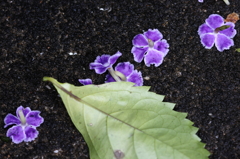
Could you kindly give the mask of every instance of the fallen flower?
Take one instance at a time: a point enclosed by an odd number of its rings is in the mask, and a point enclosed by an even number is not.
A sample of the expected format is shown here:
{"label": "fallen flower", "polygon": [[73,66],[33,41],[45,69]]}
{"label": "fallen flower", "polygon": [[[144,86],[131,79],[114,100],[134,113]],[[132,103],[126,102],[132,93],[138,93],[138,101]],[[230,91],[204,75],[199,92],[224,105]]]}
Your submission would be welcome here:
{"label": "fallen flower", "polygon": [[11,137],[13,142],[17,144],[23,142],[21,141],[28,142],[33,140],[38,136],[39,132],[36,129],[36,127],[39,127],[44,121],[44,119],[39,115],[40,113],[41,112],[36,110],[32,111],[29,107],[25,108],[21,106],[20,105],[17,109],[16,114],[18,116],[15,116],[9,113],[4,119],[4,123],[7,124],[3,127],[5,128],[10,125],[16,125],[8,129],[6,136],[9,137]]}
{"label": "fallen flower", "polygon": [[[141,72],[139,72],[136,70],[134,70],[134,65],[133,65],[129,62],[122,62],[124,63],[120,63],[115,67],[115,71],[117,72],[119,72],[124,75],[122,77],[120,74],[119,78],[120,77],[122,81],[126,81],[135,83],[134,87],[135,86],[142,86],[143,84],[143,80]],[[111,82],[115,82],[114,78],[109,74],[107,74],[105,83]],[[120,73],[116,73],[118,74]],[[126,79],[123,79],[124,78]]]}
{"label": "fallen flower", "polygon": [[90,63],[90,69],[94,69],[97,74],[104,74],[102,73],[106,72],[107,69],[112,67],[112,66],[122,54],[121,52],[120,54],[119,50],[116,54],[112,55],[113,56],[107,55],[97,56],[96,60],[92,63]]}
{"label": "fallen flower", "polygon": [[86,79],[79,79],[79,82],[84,85],[87,85],[92,84],[92,80],[88,78]]}
{"label": "fallen flower", "polygon": [[215,43],[216,46],[218,51],[222,52],[223,50],[228,49],[232,46],[234,45],[234,41],[232,39],[236,34],[236,30],[234,29],[235,25],[234,23],[230,22],[224,22],[224,18],[217,14],[212,14],[206,19],[204,24],[203,24],[199,27],[198,31],[199,37],[200,35],[202,45],[207,49],[211,49]]}
{"label": "fallen flower", "polygon": [[134,37],[132,41],[133,45],[134,45],[131,51],[132,52],[134,56],[134,60],[139,63],[144,59],[146,66],[150,67],[151,64],[154,64],[156,68],[157,67],[163,62],[163,58],[165,57],[169,50],[169,45],[165,39],[162,39],[163,37],[162,33],[157,29],[149,29],[148,31],[143,33],[144,34],[139,34]]}

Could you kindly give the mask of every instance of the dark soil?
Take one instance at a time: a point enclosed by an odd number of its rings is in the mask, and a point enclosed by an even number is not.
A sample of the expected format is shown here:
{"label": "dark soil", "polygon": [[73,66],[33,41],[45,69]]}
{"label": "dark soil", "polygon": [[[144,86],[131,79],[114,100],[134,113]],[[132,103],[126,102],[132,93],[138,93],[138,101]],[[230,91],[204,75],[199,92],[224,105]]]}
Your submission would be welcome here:
{"label": "dark soil", "polygon": [[[0,124],[0,159],[10,158],[31,159],[65,158],[82,159],[89,158],[87,145],[81,135],[72,123],[62,102],[52,84],[41,81],[44,76],[51,76],[61,81],[79,85],[78,79],[91,78],[95,84],[104,83],[105,75],[97,75],[93,70],[89,70],[89,63],[94,61],[96,56],[104,54],[113,54],[119,51],[123,53],[118,62],[129,61],[134,64],[136,69],[142,72],[143,78],[147,76],[151,79],[144,81],[144,85],[151,86],[151,91],[166,95],[165,101],[176,103],[175,111],[188,112],[188,119],[194,122],[194,126],[199,128],[198,135],[206,145],[206,147],[211,153],[210,159],[236,159],[240,157],[240,54],[234,50],[240,46],[239,34],[234,37],[235,45],[225,52],[219,52],[215,47],[209,50],[205,49],[201,44],[197,32],[198,28],[210,14],[216,13],[225,17],[230,13],[235,12],[239,13],[240,0],[228,0],[232,3],[228,6],[221,0],[207,0],[203,3],[198,3],[198,0],[127,0],[116,1],[80,0],[1,0],[0,5]],[[4,124],[3,119],[9,113],[15,114],[16,109],[19,105],[40,111],[45,121],[38,129],[40,134],[34,142],[16,144],[2,140],[8,130],[3,128]],[[162,65],[158,67],[146,67],[143,62],[139,63],[134,62],[131,52],[132,45],[131,41],[136,34],[142,33],[150,28],[158,28],[170,44],[170,50]],[[236,22],[236,28],[238,33],[240,32],[239,26],[240,22]],[[69,56],[70,52],[78,54]]]}

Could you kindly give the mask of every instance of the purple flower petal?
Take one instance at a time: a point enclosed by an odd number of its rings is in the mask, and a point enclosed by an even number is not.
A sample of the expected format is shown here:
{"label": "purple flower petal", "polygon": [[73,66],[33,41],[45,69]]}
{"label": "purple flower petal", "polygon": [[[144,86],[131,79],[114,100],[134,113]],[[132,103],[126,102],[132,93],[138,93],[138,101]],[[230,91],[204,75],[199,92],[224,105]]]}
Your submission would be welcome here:
{"label": "purple flower petal", "polygon": [[209,33],[203,35],[199,38],[201,38],[201,42],[204,47],[208,49],[212,48],[214,44],[215,40],[215,34]]}
{"label": "purple flower petal", "polygon": [[89,79],[79,79],[79,82],[84,85],[87,85],[92,84],[92,80],[88,78]]}
{"label": "purple flower petal", "polygon": [[6,136],[9,137],[11,137],[13,142],[17,144],[22,142],[26,137],[25,133],[23,129],[23,127],[18,125],[19,126],[13,126],[13,127],[8,129]]}
{"label": "purple flower petal", "polygon": [[122,55],[122,53],[118,51],[117,53],[111,56],[110,57],[108,62],[112,65],[111,66],[115,63],[116,63],[117,59]]}
{"label": "purple flower petal", "polygon": [[[94,63],[90,63],[90,69],[94,69],[96,67],[103,67],[103,64],[101,63],[96,63],[92,62]],[[99,57],[98,55],[97,59]],[[105,68],[105,67],[104,66],[104,68]]]}
{"label": "purple flower petal", "polygon": [[134,46],[131,51],[131,54],[132,52],[134,56],[134,60],[139,63],[143,60],[145,52],[146,53],[148,49],[148,47],[143,48],[139,48]]}
{"label": "purple flower petal", "polygon": [[36,128],[30,126],[26,126],[25,129],[26,139],[25,137],[24,141],[27,142],[34,140],[36,137],[37,139],[37,137],[39,133],[36,129]]}
{"label": "purple flower petal", "polygon": [[24,108],[23,106],[19,106],[16,111],[16,114],[18,118],[20,118],[19,113],[20,110],[22,110],[25,117],[31,110],[29,107]]}
{"label": "purple flower petal", "polygon": [[110,55],[103,55],[101,56],[97,56],[97,57],[95,61],[96,62],[105,66],[105,65],[109,65],[108,61],[110,57]]}
{"label": "purple flower petal", "polygon": [[214,29],[213,29],[206,24],[202,24],[199,28],[198,30],[198,34],[201,35],[207,33],[213,33],[214,31]]}
{"label": "purple flower petal", "polygon": [[129,62],[122,62],[124,63],[119,63],[115,68],[115,70],[120,72],[126,76],[128,76],[133,72],[134,68],[133,64],[132,64]]}
{"label": "purple flower petal", "polygon": [[204,1],[202,0],[198,0],[198,2],[202,3]]}
{"label": "purple flower petal", "polygon": [[163,37],[162,33],[157,29],[152,29],[154,30],[150,29],[146,32],[144,32],[144,35],[148,38],[146,39],[150,39],[154,42],[155,42],[162,39]]}
{"label": "purple flower petal", "polygon": [[102,74],[106,72],[108,68],[109,67],[105,67],[102,66],[94,68],[96,73],[98,74]]}
{"label": "purple flower petal", "polygon": [[206,21],[207,25],[211,27],[213,29],[215,29],[222,26],[223,24],[224,26],[224,18],[217,14],[213,14],[209,16],[207,20],[206,18]]}
{"label": "purple flower petal", "polygon": [[114,82],[116,82],[114,78],[109,74],[106,75],[105,83]]}
{"label": "purple flower petal", "polygon": [[139,72],[135,70],[134,70],[131,75],[127,77],[127,81],[135,83],[134,87],[135,86],[142,86],[143,84],[143,80],[141,72]]}
{"label": "purple flower petal", "polygon": [[148,41],[146,37],[146,36],[143,35],[143,34],[139,34],[135,36],[132,41],[132,44],[136,46],[137,47],[144,47],[148,46]]}
{"label": "purple flower petal", "polygon": [[118,51],[117,53],[111,56],[110,55],[106,55],[98,56],[94,62],[92,63],[90,63],[90,69],[94,69],[97,74],[101,74],[105,72],[106,72],[107,69],[111,67],[122,54]]}
{"label": "purple flower petal", "polygon": [[163,53],[164,55],[165,57],[168,52],[170,50],[168,49],[169,47],[169,45],[165,39],[164,39],[160,41],[157,41],[154,45],[154,49],[155,49]]}
{"label": "purple flower petal", "polygon": [[108,62],[108,60],[110,57],[110,55],[103,55],[101,56],[97,56],[96,60],[92,63],[90,63],[90,69],[94,69],[97,74],[101,74],[105,72],[106,72],[106,71],[110,65]]}
{"label": "purple flower petal", "polygon": [[4,123],[7,124],[3,127],[5,128],[10,125],[17,124],[15,125],[21,124],[21,123],[20,119],[15,116],[11,114],[7,114],[7,115],[4,119]]}
{"label": "purple flower petal", "polygon": [[235,24],[231,22],[228,22],[223,25],[228,25],[232,27],[230,27],[219,32],[219,33],[224,34],[230,38],[233,38],[236,34],[237,33],[235,29],[234,30]]}
{"label": "purple flower petal", "polygon": [[157,67],[163,62],[164,54],[159,51],[155,49],[149,49],[147,55],[146,53],[144,61],[146,65],[146,66],[150,67],[151,63],[152,64],[156,65],[154,66]]}
{"label": "purple flower petal", "polygon": [[28,113],[26,117],[26,121],[28,124],[29,125],[35,126],[36,127],[40,126],[40,123],[41,125],[44,121],[44,119],[39,115],[40,113],[40,111],[32,111]]}
{"label": "purple flower petal", "polygon": [[218,50],[218,51],[222,52],[223,50],[228,49],[232,46],[234,45],[234,44],[233,40],[226,36],[227,35],[222,34],[218,34],[216,38],[216,40],[215,44]]}

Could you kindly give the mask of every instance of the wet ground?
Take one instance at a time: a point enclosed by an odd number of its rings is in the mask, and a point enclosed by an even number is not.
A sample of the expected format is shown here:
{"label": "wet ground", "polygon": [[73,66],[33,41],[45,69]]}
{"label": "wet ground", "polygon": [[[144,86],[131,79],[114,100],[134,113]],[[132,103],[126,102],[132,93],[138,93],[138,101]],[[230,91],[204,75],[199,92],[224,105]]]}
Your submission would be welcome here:
{"label": "wet ground", "polygon": [[[209,159],[236,159],[240,157],[240,54],[234,50],[240,47],[240,22],[236,23],[237,34],[234,39],[235,45],[228,50],[220,53],[215,47],[209,50],[205,49],[201,44],[197,32],[198,28],[211,13],[219,14],[225,17],[230,13],[235,12],[239,13],[240,1],[236,0],[228,0],[232,3],[228,6],[221,0],[205,0],[204,4],[194,0],[153,0],[149,1],[139,0],[117,1],[75,0],[71,1],[65,0],[1,0],[0,5],[0,126],[0,159],[13,158],[29,159],[48,158],[68,158],[85,159],[89,158],[87,146],[83,138],[72,123],[61,100],[56,91],[50,83],[42,82],[43,76],[51,76],[61,81],[79,85],[78,78],[91,78],[95,84],[104,83],[105,75],[97,75],[93,70],[89,70],[89,63],[94,61],[96,56],[104,54],[113,54],[119,51],[123,53],[118,62],[130,61],[149,80],[144,80],[144,85],[151,86],[151,91],[165,95],[165,101],[176,103],[175,110],[188,113],[188,119],[194,122],[194,126],[199,128],[198,135],[206,145],[206,149],[212,153]],[[40,133],[38,138],[33,142],[17,144],[3,140],[7,129],[3,128],[4,124],[3,119],[9,113],[15,114],[15,110],[20,105],[27,106],[34,110],[40,110],[45,121],[38,129]],[[132,45],[131,41],[135,35],[150,29],[158,28],[170,45],[170,50],[162,65],[158,67],[147,67],[142,63],[135,63],[131,52]]]}

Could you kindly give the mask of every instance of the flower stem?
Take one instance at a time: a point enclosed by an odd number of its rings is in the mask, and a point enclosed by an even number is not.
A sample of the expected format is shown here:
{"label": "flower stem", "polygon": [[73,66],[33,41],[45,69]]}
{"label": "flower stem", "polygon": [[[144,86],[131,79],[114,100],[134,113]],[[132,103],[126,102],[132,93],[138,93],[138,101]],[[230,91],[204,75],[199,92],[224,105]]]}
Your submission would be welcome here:
{"label": "flower stem", "polygon": [[126,76],[120,72],[119,71],[115,71],[115,73],[119,78],[120,76],[121,81],[126,81]]}
{"label": "flower stem", "polygon": [[108,70],[111,75],[115,80],[117,82],[121,82],[121,80],[115,73],[115,72],[111,66],[109,69],[108,67]]}
{"label": "flower stem", "polygon": [[22,110],[18,110],[20,111],[18,112],[20,117],[21,124],[24,125],[26,124],[26,119],[24,115]]}

